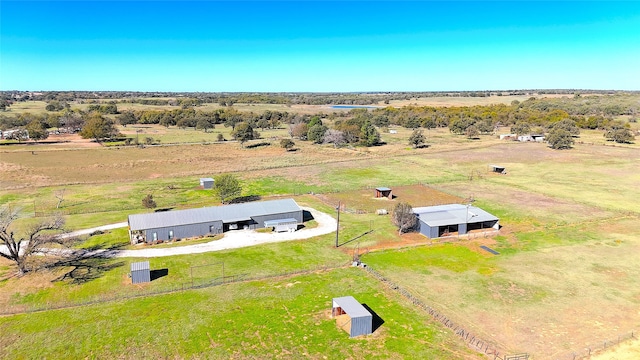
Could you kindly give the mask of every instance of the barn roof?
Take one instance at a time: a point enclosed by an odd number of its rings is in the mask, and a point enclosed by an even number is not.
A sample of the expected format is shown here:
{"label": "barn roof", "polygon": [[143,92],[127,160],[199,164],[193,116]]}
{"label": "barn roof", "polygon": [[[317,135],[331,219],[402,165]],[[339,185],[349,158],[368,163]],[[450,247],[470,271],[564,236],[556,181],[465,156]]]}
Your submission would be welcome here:
{"label": "barn roof", "polygon": [[302,210],[293,199],[283,199],[281,200],[276,200],[235,204],[220,206],[152,213],[129,215],[129,225],[131,230],[143,230],[148,229],[220,221],[226,223],[247,220],[255,216],[259,216],[292,212]]}
{"label": "barn roof", "polygon": [[336,304],[352,318],[372,316],[372,314],[352,296],[344,296],[346,297],[333,298],[334,307]]}
{"label": "barn roof", "polygon": [[490,221],[497,221],[499,219],[493,215],[477,207],[458,204],[449,204],[445,205],[413,208],[413,212],[418,216],[420,220],[430,226],[441,226],[468,223],[476,223]]}
{"label": "barn roof", "polygon": [[378,187],[375,189],[382,192],[385,191],[390,191],[393,190],[387,187]]}

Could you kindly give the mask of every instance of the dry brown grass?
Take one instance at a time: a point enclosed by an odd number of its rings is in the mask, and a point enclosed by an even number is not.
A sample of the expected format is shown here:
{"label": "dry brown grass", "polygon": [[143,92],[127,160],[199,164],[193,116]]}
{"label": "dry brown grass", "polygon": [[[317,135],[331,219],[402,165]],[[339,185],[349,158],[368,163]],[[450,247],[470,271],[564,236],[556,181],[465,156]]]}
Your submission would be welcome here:
{"label": "dry brown grass", "polygon": [[393,210],[394,206],[400,202],[406,202],[415,207],[429,206],[456,203],[460,203],[464,200],[459,197],[442,192],[430,187],[422,185],[412,185],[408,186],[392,187],[393,199],[383,198],[375,198],[375,191],[373,188],[354,191],[336,193],[332,193],[320,195],[326,203],[336,203],[340,202],[344,207],[348,209],[370,213],[374,213],[379,209],[386,209],[389,213]]}

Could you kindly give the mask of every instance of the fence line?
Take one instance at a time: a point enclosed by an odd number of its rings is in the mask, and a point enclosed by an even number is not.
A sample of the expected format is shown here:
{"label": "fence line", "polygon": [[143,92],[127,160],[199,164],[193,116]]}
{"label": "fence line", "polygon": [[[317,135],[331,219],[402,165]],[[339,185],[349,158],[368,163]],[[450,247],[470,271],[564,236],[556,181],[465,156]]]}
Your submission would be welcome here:
{"label": "fence line", "polygon": [[331,264],[319,264],[309,268],[255,276],[250,276],[246,273],[219,277],[196,280],[174,284],[165,287],[150,289],[143,289],[126,293],[110,295],[105,294],[85,300],[75,301],[67,301],[56,303],[47,303],[42,305],[19,309],[4,309],[0,310],[0,316],[12,315],[45,311],[78,307],[123,300],[167,294],[190,290],[206,288],[235,283],[287,277],[298,275],[309,274],[319,271],[326,271],[348,266],[351,264],[340,263]]}
{"label": "fence line", "polygon": [[[495,345],[483,339],[450,320],[447,316],[433,308],[414,296],[404,288],[388,279],[373,269],[369,265],[363,268],[370,274],[386,285],[386,286],[402,295],[407,299],[415,306],[425,311],[434,319],[453,331],[459,337],[464,340],[467,345],[476,350],[490,357],[493,356],[493,360],[504,360],[512,358],[507,355],[502,355]],[[528,359],[528,354],[522,354],[522,360]]]}
{"label": "fence line", "polygon": [[597,353],[619,344],[623,342],[631,339],[635,339],[638,333],[635,331],[631,331],[624,334],[619,335],[612,339],[608,340],[604,340],[587,346],[580,350],[577,350],[558,358],[560,360],[571,360],[586,359]]}

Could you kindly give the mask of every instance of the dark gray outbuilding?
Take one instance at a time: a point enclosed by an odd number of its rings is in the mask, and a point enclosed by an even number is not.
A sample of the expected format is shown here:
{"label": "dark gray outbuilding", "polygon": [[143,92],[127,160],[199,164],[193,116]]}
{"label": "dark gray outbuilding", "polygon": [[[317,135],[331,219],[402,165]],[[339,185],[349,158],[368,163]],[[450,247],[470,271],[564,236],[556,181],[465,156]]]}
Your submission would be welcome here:
{"label": "dark gray outbuilding", "polygon": [[131,263],[131,274],[132,284],[143,283],[150,282],[150,265],[148,260],[143,262],[137,262]]}
{"label": "dark gray outbuilding", "polygon": [[214,179],[212,178],[200,178],[200,186],[204,189],[212,189],[214,184]]}
{"label": "dark gray outbuilding", "polygon": [[361,304],[352,296],[344,296],[346,297],[333,298],[332,304],[332,317],[337,318],[338,319],[340,327],[348,331],[351,337],[354,337],[362,335],[367,335],[372,333],[373,325],[373,315]]}
{"label": "dark gray outbuilding", "polygon": [[450,233],[457,233],[461,235],[465,234],[472,230],[487,229],[499,230],[499,219],[493,215],[479,208],[470,205],[454,204],[413,208],[413,212],[418,216],[419,222],[419,232],[424,235],[430,238],[437,238]]}
{"label": "dark gray outbuilding", "polygon": [[303,211],[293,199],[282,199],[269,201],[235,204],[213,207],[131,215],[128,218],[131,243],[145,242],[151,242],[160,240],[165,241],[209,235],[219,234],[229,230],[263,228],[265,221],[287,219],[294,219],[299,224],[303,223]]}

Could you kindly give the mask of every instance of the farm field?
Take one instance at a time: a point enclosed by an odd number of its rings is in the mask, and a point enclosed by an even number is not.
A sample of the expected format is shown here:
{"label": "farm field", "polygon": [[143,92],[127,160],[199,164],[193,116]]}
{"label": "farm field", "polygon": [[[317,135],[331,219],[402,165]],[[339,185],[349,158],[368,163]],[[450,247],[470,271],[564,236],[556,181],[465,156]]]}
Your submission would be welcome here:
{"label": "farm field", "polygon": [[[162,209],[218,205],[211,193],[198,188],[198,178],[234,171],[244,182],[244,196],[294,196],[298,203],[333,215],[338,201],[357,211],[341,213],[340,248],[333,249],[334,234],[311,239],[201,255],[166,258],[151,265],[169,273],[151,283],[147,290],[169,289],[191,281],[190,266],[224,262],[226,275],[272,276],[282,271],[301,271],[319,266],[347,264],[356,251],[363,261],[428,304],[507,353],[528,352],[536,359],[571,359],[570,354],[636,328],[640,323],[640,273],[635,265],[640,248],[640,207],[636,200],[640,188],[639,145],[605,146],[595,142],[596,133],[583,132],[586,141],[567,151],[553,151],[544,144],[504,142],[486,136],[474,142],[451,134],[445,129],[425,130],[430,148],[410,149],[406,140],[412,130],[398,129],[397,134],[381,134],[387,145],[371,148],[336,149],[299,142],[297,152],[287,152],[275,145],[242,148],[236,143],[158,146],[144,148],[106,147],[81,148],[72,143],[5,146],[0,151],[0,203],[24,207],[24,217],[18,224],[28,225],[36,214],[50,214],[56,209],[56,191],[66,191],[61,207],[70,228],[77,229],[125,221],[127,214],[145,212],[140,199],[151,192]],[[323,350],[339,358],[358,357],[372,342],[381,354],[371,356],[409,358],[414,353],[426,358],[482,358],[422,311],[413,308],[359,269],[341,269],[278,280],[262,280],[72,309],[0,317],[0,330],[12,339],[27,330],[36,340],[43,336],[38,328],[48,323],[55,332],[70,328],[60,318],[74,324],[81,317],[95,319],[99,325],[115,313],[132,338],[142,328],[160,328],[126,346],[115,330],[87,339],[77,351],[70,344],[72,336],[51,348],[67,353],[70,358],[134,356],[169,357],[254,357],[267,352],[289,358],[306,351],[309,357],[319,357]],[[99,259],[90,264],[72,264],[15,278],[9,263],[0,262],[0,306],[26,310],[49,304],[81,302],[109,294],[126,296],[137,291],[127,283],[128,264],[138,259]],[[466,199],[499,217],[503,227],[499,236],[438,243],[414,234],[399,235],[387,216],[374,215],[378,205],[407,200],[415,206]],[[337,343],[345,334],[327,335],[336,324],[319,320],[332,294],[320,301],[324,289],[361,292],[367,305],[375,304],[417,321],[405,326],[387,322],[388,314],[378,313],[385,321],[380,333],[340,348]],[[313,329],[304,341],[296,337],[299,325],[275,320],[288,310],[298,320],[308,315],[315,320],[300,327]],[[161,143],[184,142],[204,132],[169,130],[159,127],[146,130],[167,132]],[[88,239],[97,247],[117,246],[126,232],[116,231]],[[47,352],[29,353],[24,338],[0,355],[33,354],[25,357],[47,357]],[[392,187],[397,198],[392,201],[371,199],[376,186]],[[220,267],[212,266],[195,275],[197,282],[221,276]],[[247,317],[259,311],[260,302],[270,304],[263,322],[252,323]],[[507,175],[490,173],[489,164],[506,166]],[[155,341],[175,344],[175,352],[164,352]],[[497,257],[479,248],[484,244],[501,253]],[[169,319],[160,315],[173,308],[179,310]],[[239,333],[238,337],[218,338],[217,334]],[[76,331],[97,331],[88,324]],[[187,298],[194,307],[191,311],[183,307]],[[191,330],[180,325],[196,320]],[[280,339],[273,338],[276,333],[288,334]],[[291,307],[279,298],[297,303]]]}

